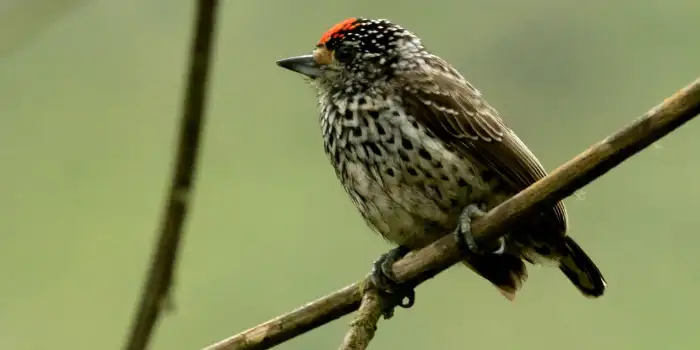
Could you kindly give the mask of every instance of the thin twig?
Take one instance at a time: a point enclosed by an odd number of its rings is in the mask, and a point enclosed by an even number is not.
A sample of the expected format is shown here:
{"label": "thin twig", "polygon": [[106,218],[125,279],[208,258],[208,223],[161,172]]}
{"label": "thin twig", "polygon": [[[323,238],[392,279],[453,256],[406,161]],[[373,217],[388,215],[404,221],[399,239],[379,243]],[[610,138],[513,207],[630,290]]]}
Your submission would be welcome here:
{"label": "thin twig", "polygon": [[132,328],[124,349],[133,350],[141,350],[146,349],[161,310],[166,307],[170,295],[178,250],[182,234],[182,229],[192,195],[199,145],[204,122],[207,81],[213,43],[217,5],[217,0],[199,0],[198,4],[195,28],[190,51],[188,79],[181,118],[177,154],[168,198],[160,226],[160,234],[151,263],[139,306],[132,324]]}
{"label": "thin twig", "polygon": [[369,288],[363,293],[361,304],[354,319],[350,324],[350,328],[338,350],[362,350],[366,349],[369,343],[373,339],[377,326],[378,322],[383,313],[384,307],[384,301],[375,288]]}
{"label": "thin twig", "polygon": [[[542,179],[490,211],[483,217],[474,221],[472,231],[478,240],[491,240],[497,238],[504,229],[533,210],[555,203],[602,175],[633,155],[687,122],[700,112],[700,78],[649,111],[640,119],[592,146]],[[367,277],[329,295],[205,348],[205,350],[256,350],[267,349],[345,315],[357,309],[360,304],[361,295],[358,291],[369,282]],[[394,271],[399,281],[419,284],[461,260],[454,238],[449,235],[405,257],[394,264]]]}

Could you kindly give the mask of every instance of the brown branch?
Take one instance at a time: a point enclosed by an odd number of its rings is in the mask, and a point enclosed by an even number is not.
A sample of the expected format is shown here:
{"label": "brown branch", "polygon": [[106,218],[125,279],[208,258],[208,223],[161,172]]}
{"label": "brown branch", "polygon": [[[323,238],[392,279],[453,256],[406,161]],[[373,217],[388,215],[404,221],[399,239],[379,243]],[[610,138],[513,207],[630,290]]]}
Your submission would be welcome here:
{"label": "brown branch", "polygon": [[[473,222],[472,233],[480,240],[496,239],[502,230],[531,211],[563,199],[613,168],[625,160],[687,122],[700,112],[700,82],[699,78],[648,112],[640,119],[594,145],[547,176],[490,211],[483,217]],[[360,289],[370,281],[366,278],[329,295],[205,348],[205,350],[256,350],[267,349],[345,315],[358,308],[361,298]],[[428,246],[405,257],[394,264],[395,274],[401,282],[420,283],[458,262],[461,258],[454,239],[448,235]]]}
{"label": "brown branch", "polygon": [[384,307],[384,302],[375,288],[370,288],[363,293],[361,303],[356,316],[350,324],[350,328],[338,350],[362,350],[366,349],[369,343],[373,339],[377,326],[376,326],[383,313]]}
{"label": "brown branch", "polygon": [[161,311],[167,304],[172,284],[178,250],[182,234],[182,229],[192,195],[200,139],[204,123],[204,114],[210,61],[215,24],[217,5],[217,0],[199,0],[198,4],[195,29],[189,56],[189,72],[181,118],[177,154],[168,198],[160,226],[160,233],[141,298],[125,348],[129,350],[142,350],[146,348]]}

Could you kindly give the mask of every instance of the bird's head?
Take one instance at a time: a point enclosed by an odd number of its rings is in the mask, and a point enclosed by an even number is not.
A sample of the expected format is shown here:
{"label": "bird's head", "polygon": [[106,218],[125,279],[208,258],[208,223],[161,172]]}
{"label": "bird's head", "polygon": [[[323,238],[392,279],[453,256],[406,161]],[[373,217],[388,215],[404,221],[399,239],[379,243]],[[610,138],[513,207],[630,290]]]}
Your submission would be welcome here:
{"label": "bird's head", "polygon": [[276,62],[279,66],[302,74],[311,79],[312,83],[321,90],[329,90],[355,92],[371,88],[386,82],[401,71],[419,70],[429,55],[423,47],[419,38],[403,28],[384,19],[350,18],[336,24],[322,35],[311,54],[283,59]]}

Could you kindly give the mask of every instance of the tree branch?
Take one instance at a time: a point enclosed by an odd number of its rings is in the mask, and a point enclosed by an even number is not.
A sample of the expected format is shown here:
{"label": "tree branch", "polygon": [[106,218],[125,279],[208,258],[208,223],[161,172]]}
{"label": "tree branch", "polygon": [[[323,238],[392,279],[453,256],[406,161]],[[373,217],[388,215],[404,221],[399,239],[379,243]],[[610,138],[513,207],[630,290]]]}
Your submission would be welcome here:
{"label": "tree branch", "polygon": [[384,307],[384,301],[375,288],[370,288],[363,293],[361,303],[356,316],[350,324],[350,328],[338,350],[365,350],[374,336],[378,322],[383,313]]}
{"label": "tree branch", "polygon": [[132,328],[124,349],[133,350],[144,350],[147,346],[161,310],[167,305],[172,283],[183,225],[192,193],[201,133],[203,128],[207,81],[214,34],[217,5],[217,0],[199,0],[198,4],[195,29],[190,51],[188,79],[180,124],[178,147],[169,194],[160,227],[160,234],[150,266],[147,279],[143,290],[139,307],[133,320]]}
{"label": "tree branch", "polygon": [[[550,206],[602,175],[633,155],[687,122],[700,112],[700,82],[699,78],[648,112],[640,119],[592,146],[542,179],[490,211],[484,216],[473,222],[472,232],[478,240],[491,240],[497,238],[504,229],[532,211],[542,207]],[[267,349],[345,315],[358,308],[362,297],[360,291],[370,282],[367,277],[329,295],[205,348],[205,350],[256,350]],[[434,243],[405,257],[394,264],[394,271],[400,282],[421,283],[459,261],[460,255],[453,236],[447,235]]]}

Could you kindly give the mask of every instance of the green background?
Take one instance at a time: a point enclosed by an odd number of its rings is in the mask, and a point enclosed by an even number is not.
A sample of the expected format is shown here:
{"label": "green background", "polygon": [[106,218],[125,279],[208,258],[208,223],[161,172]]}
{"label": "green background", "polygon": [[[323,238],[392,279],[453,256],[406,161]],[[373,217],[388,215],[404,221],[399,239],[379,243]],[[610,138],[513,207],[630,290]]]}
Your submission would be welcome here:
{"label": "green background", "polygon": [[[454,64],[493,104],[550,170],[629,122],[698,76],[700,64],[700,1],[554,1],[404,1],[232,0],[223,2],[206,129],[194,201],[176,277],[175,308],[158,326],[152,349],[197,349],[317,298],[365,275],[374,258],[391,247],[367,228],[338,183],[322,149],[313,91],[296,75],[275,66],[276,59],[309,52],[325,29],[348,16],[386,17],[419,34],[428,47]],[[17,0],[0,8],[0,349],[118,349],[127,333],[149,261],[169,177],[195,1],[175,0],[67,1]],[[489,283],[462,267],[453,268],[418,289],[418,302],[411,310],[398,310],[395,319],[382,323],[370,349],[690,349],[699,348],[697,291],[700,286],[697,252],[700,161],[696,161],[700,124],[692,122],[567,200],[572,234],[602,268],[610,287],[600,300],[585,300],[557,269],[531,267],[529,281],[514,303],[507,302]],[[279,346],[283,349],[335,349],[343,338],[348,317]]]}

